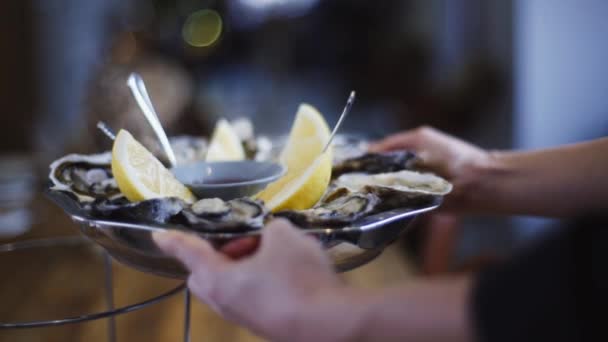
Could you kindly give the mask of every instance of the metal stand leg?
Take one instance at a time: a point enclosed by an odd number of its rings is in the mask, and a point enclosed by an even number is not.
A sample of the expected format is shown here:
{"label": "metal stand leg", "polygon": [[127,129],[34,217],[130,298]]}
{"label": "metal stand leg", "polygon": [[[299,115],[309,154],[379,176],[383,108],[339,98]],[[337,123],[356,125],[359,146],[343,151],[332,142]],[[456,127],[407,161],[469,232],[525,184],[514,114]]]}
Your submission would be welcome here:
{"label": "metal stand leg", "polygon": [[[35,320],[12,322],[5,322],[0,320],[0,337],[3,329],[26,329],[61,326],[64,325],[96,321],[102,319],[107,319],[107,340],[111,342],[115,342],[117,338],[116,333],[115,316],[137,311],[155,304],[167,299],[182,292],[186,289],[186,284],[183,283],[167,291],[153,297],[131,304],[116,308],[115,307],[113,291],[113,275],[112,260],[109,254],[102,253],[103,272],[105,277],[103,287],[106,303],[108,309],[100,312],[96,312],[67,317],[55,318],[43,320]],[[0,257],[5,253],[10,253],[16,251],[22,251],[41,248],[41,249],[60,246],[65,247],[89,246],[92,242],[79,236],[69,236],[64,237],[47,238],[22,241],[4,244],[0,244]],[[189,324],[190,318],[189,305],[186,305],[186,336],[189,336]],[[189,304],[189,298],[185,302]]]}
{"label": "metal stand leg", "polygon": [[[106,301],[107,309],[110,311],[114,310],[113,280],[112,263],[111,258],[107,252],[104,252],[104,259],[105,281],[105,285]],[[116,335],[115,316],[113,315],[108,317],[108,342],[116,342]]]}
{"label": "metal stand leg", "polygon": [[191,307],[190,309],[191,303],[191,298],[190,290],[186,287],[184,291],[184,342],[190,342],[190,319]]}

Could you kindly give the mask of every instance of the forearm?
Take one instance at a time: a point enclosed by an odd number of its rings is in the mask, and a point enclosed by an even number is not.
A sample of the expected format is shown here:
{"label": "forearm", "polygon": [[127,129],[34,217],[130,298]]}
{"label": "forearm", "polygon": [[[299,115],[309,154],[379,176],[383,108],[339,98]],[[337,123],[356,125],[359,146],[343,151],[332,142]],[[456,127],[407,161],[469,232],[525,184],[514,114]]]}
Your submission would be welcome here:
{"label": "forearm", "polygon": [[294,330],[297,336],[291,336],[290,340],[313,341],[435,341],[439,340],[468,341],[472,338],[469,313],[469,295],[470,281],[468,277],[449,279],[425,280],[381,291],[375,291],[347,288],[320,302],[310,302],[300,311],[298,323],[299,328]]}
{"label": "forearm", "polygon": [[608,138],[556,148],[529,152],[492,152],[485,162],[475,166],[470,182],[466,187],[466,195],[474,208],[480,211],[513,214],[564,217],[599,211],[606,208],[608,199]]}

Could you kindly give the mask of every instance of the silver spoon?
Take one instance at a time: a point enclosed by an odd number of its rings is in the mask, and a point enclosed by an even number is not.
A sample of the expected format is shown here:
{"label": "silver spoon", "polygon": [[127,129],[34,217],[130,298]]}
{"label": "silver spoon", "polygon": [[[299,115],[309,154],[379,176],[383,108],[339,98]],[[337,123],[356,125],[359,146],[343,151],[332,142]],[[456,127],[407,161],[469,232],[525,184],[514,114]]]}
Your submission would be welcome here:
{"label": "silver spoon", "polygon": [[353,89],[350,94],[346,104],[341,115],[338,120],[330,136],[328,141],[323,149],[321,153],[323,153],[327,150],[345,118],[350,111],[354,102],[356,93]]}
{"label": "silver spoon", "polygon": [[137,72],[133,72],[128,76],[127,84],[131,91],[138,105],[153,129],[159,140],[162,148],[167,157],[171,167],[175,167],[177,163],[175,155],[172,149],[167,136],[162,126],[147,92],[145,85],[141,76]]}
{"label": "silver spoon", "polygon": [[[282,176],[286,169],[280,165],[269,162],[244,161],[226,162],[200,162],[177,166],[174,154],[146,90],[143,80],[139,74],[132,72],[129,77],[127,83],[143,113],[155,132],[171,165],[170,169],[179,181],[185,184],[192,192],[200,198],[218,197],[227,200],[239,197],[250,196],[262,190],[266,185]],[[239,182],[227,182],[220,178],[225,176],[234,179],[239,179]],[[214,184],[208,184],[209,179],[213,182],[214,178],[219,181]],[[242,172],[243,169],[249,170],[245,176]]]}

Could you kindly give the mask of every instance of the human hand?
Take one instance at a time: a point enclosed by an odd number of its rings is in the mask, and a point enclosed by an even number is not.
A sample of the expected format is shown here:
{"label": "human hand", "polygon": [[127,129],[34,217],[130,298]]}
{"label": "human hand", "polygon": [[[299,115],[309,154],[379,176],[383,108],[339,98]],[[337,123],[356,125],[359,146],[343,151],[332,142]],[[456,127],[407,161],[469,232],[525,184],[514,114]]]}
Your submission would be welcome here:
{"label": "human hand", "polygon": [[[315,333],[314,329],[301,328],[299,323],[310,313],[325,305],[337,296],[342,285],[333,270],[329,260],[316,241],[308,237],[283,220],[273,220],[263,231],[259,249],[253,254],[239,260],[234,260],[225,255],[214,250],[210,244],[196,236],[178,232],[154,234],[154,240],[165,253],[180,260],[191,273],[188,279],[188,286],[197,297],[209,305],[224,318],[246,327],[266,338],[273,340],[296,340],[296,336],[300,336],[305,341]],[[235,250],[248,249],[237,246]],[[311,312],[306,308],[314,308]]]}
{"label": "human hand", "polygon": [[229,241],[218,248],[219,252],[231,258],[236,260],[247,256],[253,253],[259,246],[259,237],[255,236],[250,236],[252,237],[247,237]]}
{"label": "human hand", "polygon": [[454,186],[453,193],[446,197],[444,209],[454,211],[470,211],[475,209],[471,205],[470,193],[471,187],[478,175],[478,171],[488,164],[491,159],[491,154],[473,145],[429,127],[421,127],[416,129],[395,134],[375,143],[370,146],[370,152],[382,152],[396,150],[413,150],[421,160],[421,168],[434,172],[449,180]]}

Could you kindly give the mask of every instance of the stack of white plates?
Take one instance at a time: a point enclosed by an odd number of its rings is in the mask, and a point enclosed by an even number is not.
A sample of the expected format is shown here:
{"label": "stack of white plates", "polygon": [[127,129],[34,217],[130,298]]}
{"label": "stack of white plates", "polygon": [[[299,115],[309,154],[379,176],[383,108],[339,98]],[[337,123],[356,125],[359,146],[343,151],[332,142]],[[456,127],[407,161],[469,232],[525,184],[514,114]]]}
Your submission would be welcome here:
{"label": "stack of white plates", "polygon": [[0,238],[9,238],[17,236],[26,232],[30,229],[32,222],[32,216],[30,206],[35,190],[35,177],[33,164],[31,159],[25,156],[11,155],[0,155]]}

